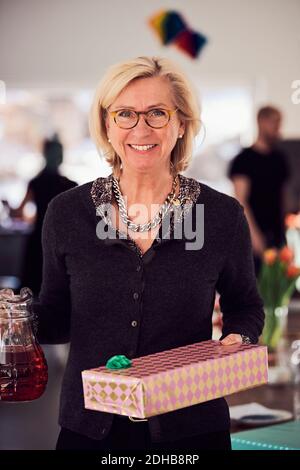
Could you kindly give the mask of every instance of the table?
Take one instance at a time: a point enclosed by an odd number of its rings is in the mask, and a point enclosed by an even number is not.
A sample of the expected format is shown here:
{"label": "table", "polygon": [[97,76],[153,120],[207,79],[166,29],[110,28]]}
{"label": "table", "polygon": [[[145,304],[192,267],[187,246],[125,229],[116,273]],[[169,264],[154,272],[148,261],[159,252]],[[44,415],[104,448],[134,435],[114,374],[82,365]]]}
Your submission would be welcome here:
{"label": "table", "polygon": [[[286,410],[292,412],[293,412],[294,387],[292,383],[279,384],[269,384],[236,393],[226,397],[227,403],[231,406],[240,405],[253,402],[256,402],[269,408]],[[290,306],[288,316],[287,331],[284,338],[286,342],[287,348],[289,348],[292,341],[296,339],[300,339],[300,305],[299,294],[295,294]],[[251,427],[244,424],[239,424],[232,422],[231,427],[231,432],[233,433],[249,429]],[[288,350],[286,359],[288,360]]]}

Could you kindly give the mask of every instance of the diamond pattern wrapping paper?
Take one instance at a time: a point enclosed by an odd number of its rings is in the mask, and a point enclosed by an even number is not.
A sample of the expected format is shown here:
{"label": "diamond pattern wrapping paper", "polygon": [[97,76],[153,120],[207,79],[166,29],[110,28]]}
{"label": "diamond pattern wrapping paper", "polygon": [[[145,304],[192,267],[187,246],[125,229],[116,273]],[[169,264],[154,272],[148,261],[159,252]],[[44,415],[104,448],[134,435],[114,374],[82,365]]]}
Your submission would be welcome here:
{"label": "diamond pattern wrapping paper", "polygon": [[224,346],[218,341],[209,340],[137,358],[132,360],[132,367],[126,369],[110,370],[103,366],[95,369],[82,371],[85,408],[118,414],[138,418],[146,418],[194,405],[250,388],[267,383],[268,367],[266,346],[250,345],[240,345]]}

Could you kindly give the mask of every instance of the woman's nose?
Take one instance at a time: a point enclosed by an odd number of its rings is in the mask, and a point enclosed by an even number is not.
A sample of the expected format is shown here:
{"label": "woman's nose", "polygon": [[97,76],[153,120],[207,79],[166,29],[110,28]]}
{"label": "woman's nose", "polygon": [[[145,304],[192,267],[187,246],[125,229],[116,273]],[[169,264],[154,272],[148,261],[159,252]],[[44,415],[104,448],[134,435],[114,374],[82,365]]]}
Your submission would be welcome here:
{"label": "woman's nose", "polygon": [[147,131],[147,133],[151,133],[151,128],[147,123],[145,119],[146,119],[146,116],[144,115],[140,115],[139,118],[138,122],[134,128],[132,129],[135,130],[140,130],[144,132]]}

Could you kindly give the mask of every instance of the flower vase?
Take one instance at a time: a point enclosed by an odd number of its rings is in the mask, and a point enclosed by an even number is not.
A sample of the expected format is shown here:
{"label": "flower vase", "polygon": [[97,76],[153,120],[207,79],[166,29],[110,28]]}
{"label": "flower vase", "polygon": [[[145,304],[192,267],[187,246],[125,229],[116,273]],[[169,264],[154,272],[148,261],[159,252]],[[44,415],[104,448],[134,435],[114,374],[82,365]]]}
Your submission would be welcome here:
{"label": "flower vase", "polygon": [[275,353],[282,337],[286,333],[288,308],[285,304],[284,306],[271,307],[265,306],[265,323],[261,339],[263,344],[267,346],[269,353]]}

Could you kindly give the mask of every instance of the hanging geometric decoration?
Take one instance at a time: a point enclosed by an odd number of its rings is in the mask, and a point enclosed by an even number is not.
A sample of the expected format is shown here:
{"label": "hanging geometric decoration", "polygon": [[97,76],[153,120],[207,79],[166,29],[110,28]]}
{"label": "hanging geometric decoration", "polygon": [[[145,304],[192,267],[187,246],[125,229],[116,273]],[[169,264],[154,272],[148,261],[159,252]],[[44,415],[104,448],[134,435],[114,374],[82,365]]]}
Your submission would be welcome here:
{"label": "hanging geometric decoration", "polygon": [[188,27],[181,14],[175,11],[168,11],[164,10],[157,13],[149,19],[149,24],[158,36],[163,45],[167,45],[172,44],[191,57],[194,58],[198,57],[201,51],[207,42],[207,37],[200,33],[195,31]]}

